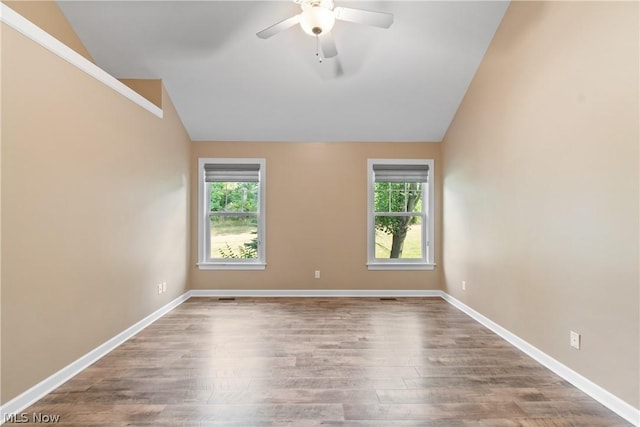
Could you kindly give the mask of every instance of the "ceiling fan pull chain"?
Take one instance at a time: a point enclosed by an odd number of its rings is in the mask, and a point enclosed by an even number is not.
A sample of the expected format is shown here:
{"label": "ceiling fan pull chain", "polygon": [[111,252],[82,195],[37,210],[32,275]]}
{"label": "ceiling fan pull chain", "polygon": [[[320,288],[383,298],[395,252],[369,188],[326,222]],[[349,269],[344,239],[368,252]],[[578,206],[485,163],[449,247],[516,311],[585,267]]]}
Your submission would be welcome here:
{"label": "ceiling fan pull chain", "polygon": [[319,37],[320,36],[316,35],[316,52],[315,54],[319,61],[319,63],[322,63],[323,61],[321,55],[320,57],[319,48]]}

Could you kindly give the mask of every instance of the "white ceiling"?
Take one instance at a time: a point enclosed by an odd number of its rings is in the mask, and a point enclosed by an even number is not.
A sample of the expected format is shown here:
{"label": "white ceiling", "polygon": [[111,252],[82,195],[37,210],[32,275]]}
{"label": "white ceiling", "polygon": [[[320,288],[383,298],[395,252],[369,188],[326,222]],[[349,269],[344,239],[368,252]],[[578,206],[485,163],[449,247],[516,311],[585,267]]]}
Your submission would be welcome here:
{"label": "white ceiling", "polygon": [[300,11],[299,6],[289,1],[59,1],[60,7],[99,66],[118,78],[158,78],[162,79],[192,140],[263,141],[441,141],[509,4],[505,1],[336,1],[336,5],[393,13],[395,20],[388,30],[339,21],[332,30],[339,53],[337,59],[317,60],[315,38],[308,36],[297,26],[266,40],[257,38],[255,33]]}

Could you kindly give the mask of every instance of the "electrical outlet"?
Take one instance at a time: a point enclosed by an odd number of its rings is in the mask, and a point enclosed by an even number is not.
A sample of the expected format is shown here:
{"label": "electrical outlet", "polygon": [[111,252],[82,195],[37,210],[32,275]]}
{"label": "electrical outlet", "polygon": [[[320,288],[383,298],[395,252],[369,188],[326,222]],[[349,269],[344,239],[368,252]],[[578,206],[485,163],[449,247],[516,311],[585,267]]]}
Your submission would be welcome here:
{"label": "electrical outlet", "polygon": [[466,290],[466,281],[463,280],[462,283],[462,289],[463,291]]}
{"label": "electrical outlet", "polygon": [[157,289],[158,295],[162,294],[162,285],[161,283],[157,285]]}
{"label": "electrical outlet", "polygon": [[162,282],[162,291],[163,293],[166,292],[167,288],[167,284],[166,282]]}
{"label": "electrical outlet", "polygon": [[316,270],[314,275],[315,279],[320,279],[320,271],[318,270]]}
{"label": "electrical outlet", "polygon": [[570,343],[571,347],[572,347],[579,350],[581,347],[581,336],[578,332],[570,331]]}

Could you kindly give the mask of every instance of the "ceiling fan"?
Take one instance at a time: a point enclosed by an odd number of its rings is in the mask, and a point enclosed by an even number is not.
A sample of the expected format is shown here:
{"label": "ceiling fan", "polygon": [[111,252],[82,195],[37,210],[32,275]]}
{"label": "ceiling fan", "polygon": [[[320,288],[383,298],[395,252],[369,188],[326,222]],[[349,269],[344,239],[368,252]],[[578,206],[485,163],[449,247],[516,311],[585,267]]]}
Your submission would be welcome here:
{"label": "ceiling fan", "polygon": [[266,39],[294,26],[298,23],[305,33],[316,37],[320,44],[325,58],[331,58],[336,56],[338,52],[333,37],[330,32],[334,25],[336,20],[344,21],[384,28],[389,28],[393,22],[393,15],[388,13],[342,7],[334,7],[334,0],[294,0],[295,3],[300,4],[302,12],[275,24],[255,34],[260,38]]}

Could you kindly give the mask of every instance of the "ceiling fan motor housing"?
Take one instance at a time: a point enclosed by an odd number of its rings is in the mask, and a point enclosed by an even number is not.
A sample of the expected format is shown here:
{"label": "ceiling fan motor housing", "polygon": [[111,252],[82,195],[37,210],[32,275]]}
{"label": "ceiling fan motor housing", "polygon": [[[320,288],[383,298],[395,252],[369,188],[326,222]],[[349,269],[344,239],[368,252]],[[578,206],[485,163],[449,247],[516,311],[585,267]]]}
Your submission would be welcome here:
{"label": "ceiling fan motor housing", "polygon": [[304,9],[300,17],[300,24],[303,30],[308,34],[314,36],[318,36],[322,34],[330,32],[335,23],[335,16],[332,10],[326,8],[319,5],[313,5],[313,6],[304,8]]}
{"label": "ceiling fan motor housing", "polygon": [[332,29],[336,20],[352,22],[382,28],[389,28],[393,21],[393,14],[343,7],[334,7],[334,0],[292,0],[301,6],[302,12],[277,23],[255,34],[260,38],[266,39],[275,35],[298,24],[306,34],[316,37],[321,45],[326,58],[331,58],[337,55],[336,47],[332,37],[328,35]]}

